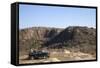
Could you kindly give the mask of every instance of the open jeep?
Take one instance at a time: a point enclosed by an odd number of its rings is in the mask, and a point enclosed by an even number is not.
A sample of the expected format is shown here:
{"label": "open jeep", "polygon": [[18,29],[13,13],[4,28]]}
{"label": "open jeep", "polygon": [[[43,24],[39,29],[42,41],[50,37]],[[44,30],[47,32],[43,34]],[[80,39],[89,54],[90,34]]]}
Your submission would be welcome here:
{"label": "open jeep", "polygon": [[49,58],[49,52],[45,51],[38,51],[34,50],[34,51],[29,53],[29,59],[42,59]]}

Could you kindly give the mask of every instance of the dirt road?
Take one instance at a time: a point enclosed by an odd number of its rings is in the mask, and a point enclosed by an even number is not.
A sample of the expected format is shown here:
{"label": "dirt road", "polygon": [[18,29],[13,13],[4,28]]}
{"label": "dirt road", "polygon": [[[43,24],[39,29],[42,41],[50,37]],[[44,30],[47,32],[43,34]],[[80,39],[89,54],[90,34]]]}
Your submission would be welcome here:
{"label": "dirt road", "polygon": [[93,55],[85,53],[79,52],[71,52],[67,50],[63,51],[65,52],[55,52],[55,51],[51,53],[50,52],[50,57],[46,59],[41,59],[31,60],[27,59],[28,57],[28,55],[24,55],[19,57],[19,64],[23,64],[32,63],[41,63],[54,62],[68,61],[72,61],[83,60],[92,60],[97,58],[93,56]]}

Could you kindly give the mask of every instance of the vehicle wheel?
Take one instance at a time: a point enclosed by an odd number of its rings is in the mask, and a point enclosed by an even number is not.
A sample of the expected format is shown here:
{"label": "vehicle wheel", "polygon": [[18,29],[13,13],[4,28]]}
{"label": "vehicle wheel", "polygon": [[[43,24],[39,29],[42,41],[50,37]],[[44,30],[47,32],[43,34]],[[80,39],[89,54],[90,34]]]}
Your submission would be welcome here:
{"label": "vehicle wheel", "polygon": [[44,56],[43,58],[45,59],[47,57]]}
{"label": "vehicle wheel", "polygon": [[49,56],[48,54],[47,58],[51,57]]}
{"label": "vehicle wheel", "polygon": [[31,60],[34,60],[34,57],[31,57]]}

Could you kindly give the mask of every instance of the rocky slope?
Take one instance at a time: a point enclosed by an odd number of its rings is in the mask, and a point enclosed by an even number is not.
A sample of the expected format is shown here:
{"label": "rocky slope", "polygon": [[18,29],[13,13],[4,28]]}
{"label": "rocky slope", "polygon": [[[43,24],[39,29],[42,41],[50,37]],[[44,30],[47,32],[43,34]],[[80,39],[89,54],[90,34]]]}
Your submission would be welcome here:
{"label": "rocky slope", "polygon": [[73,27],[69,27],[65,29],[53,38],[49,41],[47,41],[44,45],[50,48],[70,48],[70,50],[81,51],[82,52],[89,53],[94,55],[96,52],[96,30],[94,28],[82,27],[77,26]]}
{"label": "rocky slope", "polygon": [[[20,51],[18,52],[26,52],[24,53],[28,52],[29,48],[33,48],[31,46],[33,43],[35,41],[34,45],[35,44],[36,44],[38,45],[35,45],[35,47],[44,48],[68,48],[71,50],[79,51],[88,53],[93,54],[95,54],[96,50],[96,29],[92,28],[84,27],[76,26],[72,26],[70,27],[65,28],[67,29],[54,28],[38,27],[29,28],[20,30],[19,33],[19,49]],[[38,44],[36,43],[40,43]]]}
{"label": "rocky slope", "polygon": [[[19,32],[19,49],[20,51],[18,52],[26,52],[28,49],[29,51],[29,49],[35,40],[38,44],[39,42],[39,45],[45,44],[43,43],[46,42],[50,40],[50,39],[54,37],[62,31],[64,29],[57,28],[53,28],[39,27],[33,27],[31,28],[21,29]],[[38,48],[38,45],[37,46]]]}

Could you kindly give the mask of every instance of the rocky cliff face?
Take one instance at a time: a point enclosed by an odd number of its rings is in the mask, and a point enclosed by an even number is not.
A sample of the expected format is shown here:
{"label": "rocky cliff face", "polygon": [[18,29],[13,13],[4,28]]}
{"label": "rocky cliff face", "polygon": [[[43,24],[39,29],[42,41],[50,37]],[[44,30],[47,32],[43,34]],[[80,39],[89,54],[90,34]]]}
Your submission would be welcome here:
{"label": "rocky cliff face", "polygon": [[48,44],[49,45],[57,43],[61,42],[59,43],[65,43],[69,41],[72,41],[73,45],[75,42],[76,45],[80,43],[85,43],[96,44],[96,30],[92,28],[84,27],[80,27],[76,26],[78,27],[69,27],[65,29],[53,38],[49,41],[47,42]]}
{"label": "rocky cliff face", "polygon": [[27,40],[33,38],[39,40],[43,40],[47,38],[50,39],[48,38],[52,38],[64,29],[53,28],[39,27],[32,27],[34,28],[29,28],[20,30],[19,35],[20,35],[20,39],[22,39],[23,41],[23,39]]}
{"label": "rocky cliff face", "polygon": [[[77,50],[79,50],[83,52],[95,53],[96,47],[96,30],[93,28],[84,27],[74,26],[76,27],[72,26],[74,27],[69,27],[65,29],[55,28],[38,27],[29,28],[20,30],[19,33],[19,47],[20,49],[18,50],[23,51],[29,50],[30,47],[34,41],[35,40],[39,42],[37,43],[41,43],[38,45],[42,45],[39,47],[45,48],[43,47],[52,48],[73,48]],[[38,46],[37,44],[36,46]]]}
{"label": "rocky cliff face", "polygon": [[92,28],[84,27],[74,26],[76,27],[69,27],[60,32],[60,33],[53,38],[49,41],[46,42],[45,45],[46,46],[50,48],[70,48],[72,50],[84,52],[88,53],[95,54],[96,50],[96,29]]}
{"label": "rocky cliff face", "polygon": [[19,32],[19,50],[22,51],[29,50],[29,49],[31,46],[33,41],[38,41],[38,43],[42,43],[38,45],[42,45],[44,42],[48,41],[60,33],[63,29],[57,28],[53,28],[39,27],[31,27],[33,28],[21,29]]}

